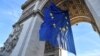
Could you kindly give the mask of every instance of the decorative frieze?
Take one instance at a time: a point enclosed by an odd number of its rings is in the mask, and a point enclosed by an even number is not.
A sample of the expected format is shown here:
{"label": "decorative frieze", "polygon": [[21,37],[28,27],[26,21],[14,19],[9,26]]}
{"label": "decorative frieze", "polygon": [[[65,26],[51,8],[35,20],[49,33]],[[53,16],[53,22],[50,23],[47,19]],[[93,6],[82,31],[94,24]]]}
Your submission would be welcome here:
{"label": "decorative frieze", "polygon": [[9,54],[10,54],[16,45],[18,40],[23,27],[23,25],[17,25],[14,29],[13,34],[10,34],[9,37],[4,44],[4,48],[3,46],[0,51],[1,51],[2,55],[6,54],[6,55],[7,56],[9,56],[7,54]]}

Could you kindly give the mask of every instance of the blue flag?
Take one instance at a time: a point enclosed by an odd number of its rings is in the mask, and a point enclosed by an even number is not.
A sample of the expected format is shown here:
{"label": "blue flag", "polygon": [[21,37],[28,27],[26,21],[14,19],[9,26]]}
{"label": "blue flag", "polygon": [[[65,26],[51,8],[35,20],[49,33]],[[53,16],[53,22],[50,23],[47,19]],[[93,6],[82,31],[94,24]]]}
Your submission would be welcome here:
{"label": "blue flag", "polygon": [[60,9],[57,7],[56,6],[54,3],[52,3],[47,7],[45,7],[43,12],[44,16],[44,21],[41,25],[41,27],[39,31],[40,36],[40,40],[43,41],[45,41],[51,44],[52,46],[61,48],[69,51],[70,52],[74,53],[75,55],[76,53],[74,43],[72,32],[71,27],[70,20],[69,16],[68,11],[64,11]]}

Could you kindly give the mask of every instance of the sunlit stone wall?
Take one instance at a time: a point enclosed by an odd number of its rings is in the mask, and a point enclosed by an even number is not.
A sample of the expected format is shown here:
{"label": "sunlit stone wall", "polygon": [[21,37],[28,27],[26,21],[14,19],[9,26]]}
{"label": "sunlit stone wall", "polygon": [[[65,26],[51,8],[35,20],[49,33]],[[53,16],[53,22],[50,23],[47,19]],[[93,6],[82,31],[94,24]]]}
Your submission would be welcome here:
{"label": "sunlit stone wall", "polygon": [[92,14],[94,18],[99,29],[100,32],[100,0],[85,0],[86,3]]}

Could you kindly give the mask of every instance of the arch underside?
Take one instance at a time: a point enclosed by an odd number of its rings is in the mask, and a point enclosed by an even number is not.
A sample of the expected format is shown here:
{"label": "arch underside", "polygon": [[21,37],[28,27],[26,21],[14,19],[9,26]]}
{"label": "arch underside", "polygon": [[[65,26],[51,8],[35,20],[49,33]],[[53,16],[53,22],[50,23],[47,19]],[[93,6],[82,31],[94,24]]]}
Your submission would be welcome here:
{"label": "arch underside", "polygon": [[75,16],[77,17],[71,18],[71,23],[72,25],[83,22],[90,23],[92,26],[94,30],[95,31],[99,32],[98,27],[97,29],[96,23],[92,20],[91,19],[91,18],[84,16]]}
{"label": "arch underside", "polygon": [[54,3],[63,10],[68,10],[69,12],[71,23],[73,25],[77,23],[83,22],[87,22],[91,24],[93,27],[95,31],[99,32],[98,28],[92,15],[84,1],[85,0],[67,0],[65,3],[64,0],[58,0],[60,1],[56,0],[53,0]]}

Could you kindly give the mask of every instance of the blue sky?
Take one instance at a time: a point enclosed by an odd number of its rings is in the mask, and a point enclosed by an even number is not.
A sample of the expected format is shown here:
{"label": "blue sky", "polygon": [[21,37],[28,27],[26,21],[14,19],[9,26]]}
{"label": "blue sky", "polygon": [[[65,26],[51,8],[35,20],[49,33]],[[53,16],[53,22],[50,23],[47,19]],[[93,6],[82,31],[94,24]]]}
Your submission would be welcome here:
{"label": "blue sky", "polygon": [[[79,23],[77,27],[77,25],[72,26],[73,33],[75,41],[76,50],[77,52],[77,56],[100,56],[100,43],[99,45],[100,41],[100,37],[99,39],[100,36],[95,32],[93,30],[92,26],[88,23]],[[21,14],[22,11],[20,7],[21,7],[21,5],[27,0],[8,0],[10,1],[6,0],[0,0],[0,46],[3,46],[4,41],[5,42],[12,30],[13,29],[12,26],[19,18]],[[69,53],[70,56],[74,56],[73,55]]]}
{"label": "blue sky", "polygon": [[91,25],[92,24],[86,23],[79,23],[78,26],[74,25],[73,27],[72,25],[73,34],[75,42],[77,54],[79,54],[76,56],[100,56],[100,43],[99,45],[100,41],[100,37],[97,33],[97,32],[94,31]]}
{"label": "blue sky", "polygon": [[10,1],[6,0],[0,0],[0,45],[1,47],[4,42],[5,42],[11,31],[13,29],[12,26],[19,18],[21,14],[22,11],[20,7],[21,7],[21,5],[26,1],[24,0],[8,0]]}

